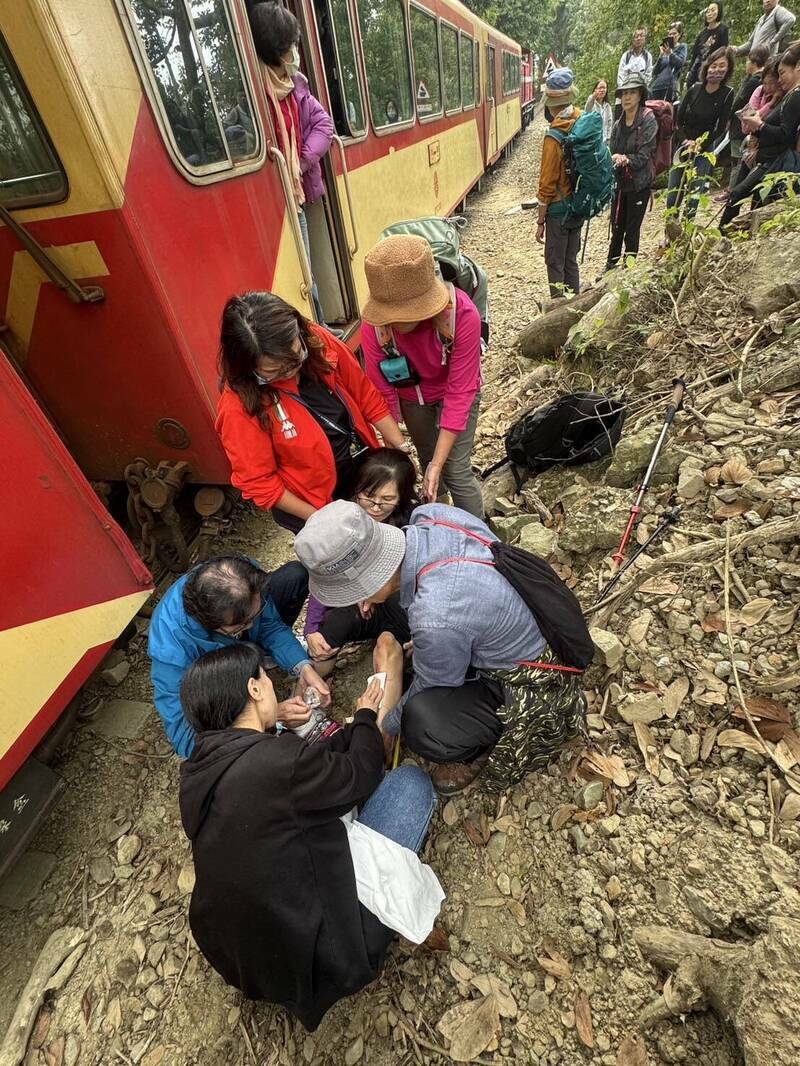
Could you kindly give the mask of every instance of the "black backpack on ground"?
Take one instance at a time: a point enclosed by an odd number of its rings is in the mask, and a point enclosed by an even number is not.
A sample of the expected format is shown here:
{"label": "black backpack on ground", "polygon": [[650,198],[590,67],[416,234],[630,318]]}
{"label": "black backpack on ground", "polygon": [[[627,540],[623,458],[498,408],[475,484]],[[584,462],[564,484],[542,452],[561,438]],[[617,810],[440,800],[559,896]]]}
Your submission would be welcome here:
{"label": "black backpack on ground", "polygon": [[[436,519],[425,519],[425,523],[454,529],[479,542],[490,550],[495,569],[517,592],[531,612],[546,642],[563,665],[572,670],[583,671],[593,660],[594,646],[578,599],[547,562],[524,549],[486,538],[453,522]],[[431,564],[427,569],[462,560],[449,558]],[[486,565],[480,561],[464,558],[465,562],[473,561],[478,565]]]}
{"label": "black backpack on ground", "polygon": [[509,428],[505,437],[506,458],[484,471],[484,477],[510,462],[519,484],[525,479],[519,476],[519,470],[526,470],[534,476],[556,465],[575,465],[597,461],[612,453],[621,436],[625,415],[625,407],[623,403],[593,392],[578,392],[559,397],[548,405],[527,413]]}

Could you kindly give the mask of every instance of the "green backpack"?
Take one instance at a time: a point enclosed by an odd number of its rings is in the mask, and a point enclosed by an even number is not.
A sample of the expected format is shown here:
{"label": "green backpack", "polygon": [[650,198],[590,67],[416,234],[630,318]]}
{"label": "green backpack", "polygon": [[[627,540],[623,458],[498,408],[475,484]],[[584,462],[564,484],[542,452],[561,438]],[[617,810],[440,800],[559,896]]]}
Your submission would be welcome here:
{"label": "green backpack", "polygon": [[481,334],[484,344],[488,344],[489,328],[488,277],[485,270],[462,251],[460,245],[460,232],[467,220],[459,215],[449,218],[429,217],[399,222],[387,227],[381,234],[381,239],[396,235],[411,235],[424,237],[430,245],[443,280],[453,284],[467,294],[478,309],[481,321]]}
{"label": "green backpack", "polygon": [[571,192],[569,196],[551,206],[551,214],[563,214],[563,225],[569,229],[577,229],[590,219],[601,213],[612,201],[614,192],[614,170],[610,152],[603,139],[602,117],[597,110],[579,115],[568,134],[553,128],[547,130],[546,135],[556,140],[561,145]]}

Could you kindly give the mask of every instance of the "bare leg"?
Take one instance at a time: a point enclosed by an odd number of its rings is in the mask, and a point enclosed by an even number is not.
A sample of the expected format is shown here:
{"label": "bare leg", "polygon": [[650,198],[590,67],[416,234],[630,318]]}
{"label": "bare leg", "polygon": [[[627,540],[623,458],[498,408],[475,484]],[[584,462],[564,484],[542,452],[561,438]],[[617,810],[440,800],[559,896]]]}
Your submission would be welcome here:
{"label": "bare leg", "polygon": [[[386,673],[386,682],[377,723],[381,728],[384,715],[399,702],[402,692],[404,658],[402,646],[391,633],[384,632],[378,637],[373,654],[374,671]],[[387,763],[391,760],[392,752],[396,737],[384,734],[384,741]]]}

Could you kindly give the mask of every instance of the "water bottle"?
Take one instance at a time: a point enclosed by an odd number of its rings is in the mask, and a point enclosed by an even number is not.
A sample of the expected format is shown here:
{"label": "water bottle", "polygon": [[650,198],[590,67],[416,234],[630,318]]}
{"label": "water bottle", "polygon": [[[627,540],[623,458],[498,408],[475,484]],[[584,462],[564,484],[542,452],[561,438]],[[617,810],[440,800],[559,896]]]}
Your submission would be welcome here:
{"label": "water bottle", "polygon": [[311,715],[308,721],[293,729],[296,734],[310,744],[315,743],[320,740],[327,740],[342,728],[339,723],[327,717],[321,706],[320,696],[318,690],[312,687],[307,687],[303,698],[306,705],[311,711]]}

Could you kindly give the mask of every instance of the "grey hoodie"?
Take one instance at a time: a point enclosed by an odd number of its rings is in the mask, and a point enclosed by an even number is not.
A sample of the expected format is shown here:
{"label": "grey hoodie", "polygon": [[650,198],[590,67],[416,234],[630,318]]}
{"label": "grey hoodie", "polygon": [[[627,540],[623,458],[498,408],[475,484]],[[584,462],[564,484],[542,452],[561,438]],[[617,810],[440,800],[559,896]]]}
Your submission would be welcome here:
{"label": "grey hoodie", "polygon": [[632,126],[626,125],[624,112],[615,123],[609,147],[612,154],[626,155],[629,160],[628,166],[616,169],[616,176],[619,188],[625,191],[641,191],[652,186],[654,175],[653,162],[658,132],[658,124],[651,111],[642,106],[637,113]]}
{"label": "grey hoodie", "polygon": [[[406,529],[406,552],[401,571],[400,602],[407,611],[414,644],[413,658],[414,682],[399,705],[420,690],[436,686],[457,687],[464,683],[468,669],[510,669],[521,661],[537,661],[547,645],[531,613],[517,592],[492,566],[480,565],[492,561],[491,551],[477,541],[453,529],[432,524],[431,519],[461,526],[492,541],[499,540],[482,521],[460,509],[434,504],[416,508]],[[429,565],[444,560],[466,559],[479,562],[449,562],[419,574]]]}

